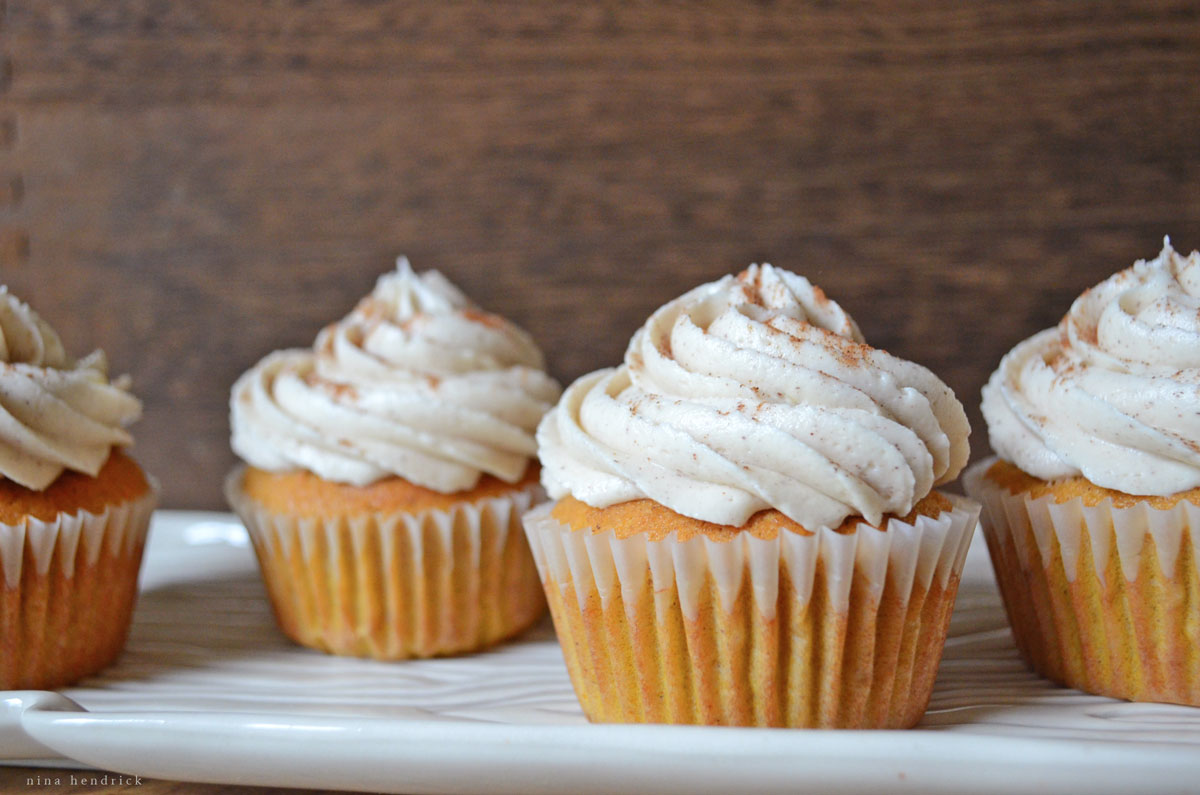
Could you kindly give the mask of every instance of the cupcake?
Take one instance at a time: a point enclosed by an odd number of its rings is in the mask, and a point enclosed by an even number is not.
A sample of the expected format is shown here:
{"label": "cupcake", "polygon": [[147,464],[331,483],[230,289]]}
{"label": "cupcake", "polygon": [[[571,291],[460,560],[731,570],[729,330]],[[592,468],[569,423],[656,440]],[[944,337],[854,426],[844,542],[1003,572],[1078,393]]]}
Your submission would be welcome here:
{"label": "cupcake", "polygon": [[544,372],[543,355],[526,333],[501,317],[480,310],[437,271],[416,274],[402,258],[396,271],[385,275],[348,316],[320,331],[313,348],[270,353],[235,382],[231,398],[232,448],[247,464],[233,471],[225,484],[228,499],[249,530],[278,623],[286,635],[302,645],[337,654],[394,659],[452,654],[480,649],[524,630],[546,610],[540,584],[520,523],[521,514],[541,499],[534,433],[538,421],[560,395],[559,385]]}
{"label": "cupcake", "polygon": [[1083,293],[1058,325],[1028,338],[1006,355],[984,389],[982,408],[996,458],[974,465],[963,479],[969,493],[984,503],[987,544],[1016,642],[1028,664],[1048,679],[1092,693],[1133,700],[1200,705],[1200,583],[1194,533],[1200,528],[1200,252],[1183,258],[1166,242],[1158,259],[1138,262]]}
{"label": "cupcake", "polygon": [[571,678],[585,713],[592,721],[793,727],[900,728],[918,723],[928,703],[978,507],[932,488],[955,477],[968,459],[967,417],[949,388],[926,369],[865,345],[856,324],[838,305],[800,276],[764,264],[695,289],[656,311],[630,341],[623,365],[581,377],[537,429],[543,482],[553,502],[532,510],[524,520]]}
{"label": "cupcake", "polygon": [[0,556],[4,587],[0,607],[0,689],[53,689],[85,677],[115,661],[125,643],[137,594],[137,575],[156,495],[146,475],[121,449],[133,442],[124,427],[140,417],[141,403],[129,393],[129,378],[109,381],[105,356],[100,350],[76,362],[67,355],[58,335],[35,312],[0,286]]}

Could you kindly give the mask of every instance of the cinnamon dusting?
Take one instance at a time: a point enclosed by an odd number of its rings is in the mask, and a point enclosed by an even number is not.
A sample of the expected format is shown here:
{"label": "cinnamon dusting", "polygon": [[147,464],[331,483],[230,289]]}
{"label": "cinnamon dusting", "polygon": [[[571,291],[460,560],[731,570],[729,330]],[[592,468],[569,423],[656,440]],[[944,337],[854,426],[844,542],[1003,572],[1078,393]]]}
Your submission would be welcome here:
{"label": "cinnamon dusting", "polygon": [[816,285],[812,285],[812,294],[816,304],[822,307],[826,307],[831,306],[832,302],[822,288]]}
{"label": "cinnamon dusting", "polygon": [[479,324],[489,328],[497,329],[501,328],[505,325],[505,321],[497,315],[474,309],[462,309],[460,315],[471,322]]}
{"label": "cinnamon dusting", "polygon": [[339,401],[352,401],[358,398],[358,391],[351,384],[330,381],[320,376],[314,370],[304,374],[303,380],[306,385],[322,392]]}

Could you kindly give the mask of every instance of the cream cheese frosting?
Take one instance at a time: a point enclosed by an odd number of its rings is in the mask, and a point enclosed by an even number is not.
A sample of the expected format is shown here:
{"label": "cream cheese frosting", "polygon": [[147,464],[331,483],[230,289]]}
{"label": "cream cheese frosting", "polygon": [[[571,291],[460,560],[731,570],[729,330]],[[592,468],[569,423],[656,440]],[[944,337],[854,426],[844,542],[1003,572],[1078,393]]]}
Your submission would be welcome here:
{"label": "cream cheese frosting", "polygon": [[236,381],[231,394],[232,447],[250,465],[269,471],[305,469],[327,480],[363,486],[392,475],[445,494],[473,488],[484,472],[511,483],[520,480],[536,450],[534,428],[560,394],[560,385],[545,373],[543,355],[527,333],[505,319],[480,310],[438,271],[415,272],[403,257],[396,270],[381,277],[373,291],[344,318],[321,331],[312,349],[284,350],[267,356]]}
{"label": "cream cheese frosting", "polygon": [[128,376],[109,382],[105,355],[99,350],[76,362],[67,355],[57,333],[35,312],[0,285],[0,475],[29,489],[44,490],[67,469],[95,476],[109,457],[112,447],[132,444],[132,439],[124,427],[139,418],[142,404],[130,394]]}
{"label": "cream cheese frosting", "polygon": [[774,508],[807,528],[835,527],[856,514],[877,525],[885,514],[904,515],[937,484],[953,479],[967,462],[969,425],[962,407],[949,388],[927,369],[865,345],[858,327],[842,308],[802,277],[766,264],[699,287],[662,307],[633,335],[622,366],[590,373],[572,384],[537,429],[543,482],[552,498],[570,495],[597,508],[648,497],[685,517],[738,527],[760,510]]}
{"label": "cream cheese frosting", "polygon": [[1132,494],[1164,496],[1200,486],[1200,251],[1185,257],[1173,250],[1168,239],[1156,260],[1140,261],[1080,295],[1057,327],[1040,332],[1021,343],[1005,356],[984,389],[982,407],[994,451],[1027,473],[1045,480],[1081,475],[1096,485]]}

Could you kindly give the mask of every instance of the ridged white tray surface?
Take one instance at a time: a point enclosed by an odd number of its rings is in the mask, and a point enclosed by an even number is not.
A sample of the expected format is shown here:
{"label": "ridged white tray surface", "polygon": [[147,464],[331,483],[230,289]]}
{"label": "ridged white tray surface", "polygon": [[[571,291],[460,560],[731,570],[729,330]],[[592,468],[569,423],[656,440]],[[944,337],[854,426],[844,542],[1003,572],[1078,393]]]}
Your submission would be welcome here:
{"label": "ridged white tray surface", "polygon": [[6,690],[0,720],[0,759],[47,759],[51,764],[81,763],[129,774],[182,780],[421,793],[754,792],[1193,792],[1200,788],[1200,708],[1126,703],[1056,687],[1030,672],[1016,655],[980,537],[972,545],[931,707],[919,729],[903,733],[588,725],[578,707],[549,621],[522,640],[472,657],[393,663],[332,657],[293,646],[276,630],[243,528],[228,514],[161,511],[156,515],[143,573],[143,591],[127,651],[115,667],[60,694]]}

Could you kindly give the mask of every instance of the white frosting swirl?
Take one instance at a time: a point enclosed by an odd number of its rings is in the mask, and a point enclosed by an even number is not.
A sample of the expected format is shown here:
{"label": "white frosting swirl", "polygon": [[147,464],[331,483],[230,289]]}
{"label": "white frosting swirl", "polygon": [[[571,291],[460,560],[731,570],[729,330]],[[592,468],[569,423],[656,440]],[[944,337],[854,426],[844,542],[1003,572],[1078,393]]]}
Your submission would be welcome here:
{"label": "white frosting swirl", "polygon": [[991,445],[998,455],[1030,474],[1045,480],[1081,475],[1094,484],[1132,494],[1165,496],[1200,486],[1200,252],[1182,258],[1165,239],[1162,253],[1153,261],[1140,261],[1080,295],[1057,327],[1039,333],[1017,345],[1002,361],[983,391],[983,413],[988,425]]}
{"label": "white frosting swirl", "polygon": [[631,340],[623,366],[586,375],[574,383],[537,429],[544,484],[553,498],[569,494],[595,508],[648,497],[680,514],[710,522],[740,527],[757,511],[773,507],[808,528],[834,527],[853,514],[878,524],[884,514],[905,515],[936,484],[954,478],[967,461],[969,427],[962,407],[945,384],[925,368],[864,345],[858,328],[840,307],[802,277],[764,264],[697,288],[657,310]]}
{"label": "white frosting swirl", "polygon": [[142,404],[130,394],[128,377],[109,382],[105,356],[100,350],[77,362],[68,357],[56,332],[29,307],[0,286],[0,475],[30,489],[45,490],[66,468],[95,477],[108,458],[113,446],[131,445],[132,439],[123,427],[139,418]]}
{"label": "white frosting swirl", "polygon": [[560,395],[558,383],[544,373],[543,356],[528,334],[502,318],[481,311],[437,271],[416,274],[402,257],[396,271],[380,277],[374,291],[345,318],[321,331],[312,350],[286,350],[267,356],[235,382],[231,398],[232,449],[256,468],[274,471],[306,469],[325,479],[362,486],[393,474],[446,494],[472,488],[485,472],[512,483],[520,479],[536,449],[533,433],[538,421]]}

